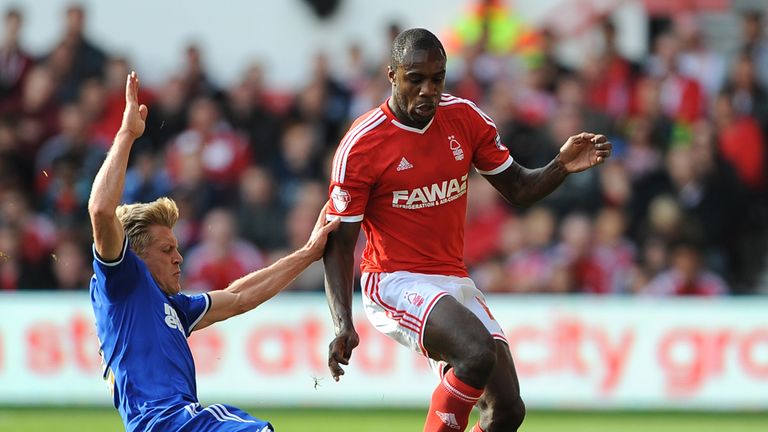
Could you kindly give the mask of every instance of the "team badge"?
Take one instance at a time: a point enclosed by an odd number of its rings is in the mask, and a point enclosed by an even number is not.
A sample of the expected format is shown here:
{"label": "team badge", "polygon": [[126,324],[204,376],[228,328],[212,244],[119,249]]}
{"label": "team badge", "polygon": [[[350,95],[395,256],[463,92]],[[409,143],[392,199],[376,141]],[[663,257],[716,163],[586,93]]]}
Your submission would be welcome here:
{"label": "team badge", "polygon": [[331,197],[334,207],[336,211],[341,212],[345,211],[351,201],[351,196],[346,190],[342,189],[338,186],[334,186],[334,187],[331,193]]}
{"label": "team badge", "polygon": [[449,143],[450,148],[453,154],[456,161],[460,161],[464,159],[464,153],[460,143],[458,142],[454,135],[448,137]]}
{"label": "team badge", "polygon": [[495,144],[498,149],[502,151],[506,151],[508,149],[501,143],[501,139],[499,134],[497,132],[495,139]]}

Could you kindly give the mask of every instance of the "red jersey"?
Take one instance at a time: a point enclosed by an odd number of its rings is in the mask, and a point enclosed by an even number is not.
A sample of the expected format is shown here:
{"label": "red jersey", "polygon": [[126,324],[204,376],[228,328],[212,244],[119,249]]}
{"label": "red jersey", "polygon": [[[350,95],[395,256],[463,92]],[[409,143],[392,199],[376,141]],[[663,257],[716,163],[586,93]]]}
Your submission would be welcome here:
{"label": "red jersey", "polygon": [[383,272],[406,271],[419,273],[468,276],[463,259],[464,231],[466,208],[467,179],[472,164],[482,174],[493,175],[503,171],[513,163],[506,147],[501,142],[495,124],[470,101],[443,94],[434,118],[422,129],[410,127],[399,122],[388,107],[388,101],[357,119],[340,143],[335,155],[329,191],[332,203],[328,211],[330,216],[340,216],[343,222],[361,222],[368,243],[363,252],[361,268],[363,272]]}

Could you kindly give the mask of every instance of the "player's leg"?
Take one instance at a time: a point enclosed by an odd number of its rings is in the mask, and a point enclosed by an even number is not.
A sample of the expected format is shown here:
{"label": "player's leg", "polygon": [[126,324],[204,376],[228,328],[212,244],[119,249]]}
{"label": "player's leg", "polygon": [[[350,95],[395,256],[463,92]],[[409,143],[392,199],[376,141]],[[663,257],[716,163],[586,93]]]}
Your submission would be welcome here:
{"label": "player's leg", "polygon": [[192,404],[192,406],[184,409],[185,418],[188,419],[177,429],[173,429],[179,432],[198,432],[205,431],[228,432],[273,432],[274,429],[270,423],[266,421],[252,416],[239,408],[224,404],[213,404],[203,408],[198,404]]}
{"label": "player's leg", "polygon": [[471,410],[482,394],[496,361],[496,343],[477,316],[451,296],[446,296],[438,300],[425,323],[423,338],[424,347],[431,358],[444,361],[451,365],[451,369],[445,374],[433,394],[425,425],[424,432],[436,432],[462,430],[466,428]]}
{"label": "player's leg", "polygon": [[457,377],[473,387],[484,388],[496,359],[496,348],[493,338],[478,317],[454,298],[449,296],[444,296],[436,303],[425,324],[423,343],[430,358],[447,362],[452,368]]}
{"label": "player's leg", "polygon": [[484,393],[477,405],[480,410],[480,419],[477,425],[473,428],[471,432],[482,432],[517,431],[525,416],[525,406],[520,396],[519,382],[508,346],[502,340],[496,340],[496,362],[486,385]]}

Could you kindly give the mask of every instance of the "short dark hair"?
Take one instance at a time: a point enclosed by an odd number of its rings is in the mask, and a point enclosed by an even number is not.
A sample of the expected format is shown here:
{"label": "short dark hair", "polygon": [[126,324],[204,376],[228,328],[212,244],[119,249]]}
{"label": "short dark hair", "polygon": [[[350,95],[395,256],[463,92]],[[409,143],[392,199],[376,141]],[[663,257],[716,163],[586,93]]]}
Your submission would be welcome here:
{"label": "short dark hair", "polygon": [[22,13],[21,9],[14,5],[14,6],[9,7],[6,11],[5,15],[5,19],[19,19],[19,21],[22,17]]}
{"label": "short dark hair", "polygon": [[390,66],[394,69],[403,64],[406,49],[425,49],[427,50],[436,49],[440,50],[443,56],[447,57],[443,46],[439,39],[430,31],[422,28],[413,28],[404,31],[397,35],[393,41],[391,51]]}

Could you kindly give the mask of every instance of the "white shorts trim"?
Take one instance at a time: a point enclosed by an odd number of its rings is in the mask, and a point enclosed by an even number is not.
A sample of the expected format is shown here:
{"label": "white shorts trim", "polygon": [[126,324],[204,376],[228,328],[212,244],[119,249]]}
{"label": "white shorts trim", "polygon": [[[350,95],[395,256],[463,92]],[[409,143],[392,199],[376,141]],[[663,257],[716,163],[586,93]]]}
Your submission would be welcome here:
{"label": "white shorts trim", "polygon": [[400,271],[391,273],[363,273],[361,279],[363,305],[367,318],[376,329],[405,346],[424,356],[429,357],[423,343],[424,326],[437,301],[444,296],[450,295],[478,317],[493,338],[506,342],[506,338],[499,324],[492,315],[481,292],[470,278],[453,276],[424,274]]}

